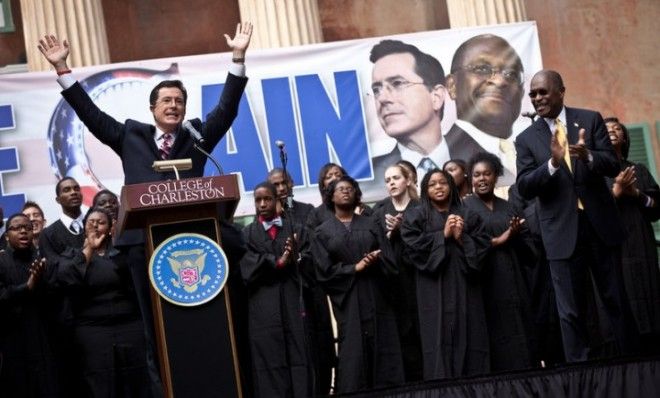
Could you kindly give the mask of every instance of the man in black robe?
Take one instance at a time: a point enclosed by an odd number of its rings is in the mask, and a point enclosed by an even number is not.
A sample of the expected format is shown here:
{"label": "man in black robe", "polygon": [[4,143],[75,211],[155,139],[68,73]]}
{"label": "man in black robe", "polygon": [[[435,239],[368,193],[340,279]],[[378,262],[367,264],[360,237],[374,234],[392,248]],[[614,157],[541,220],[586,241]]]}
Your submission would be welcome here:
{"label": "man in black robe", "polygon": [[48,286],[43,277],[46,269],[46,261],[42,258],[38,258],[38,253],[32,242],[32,224],[26,216],[20,213],[9,217],[5,241],[8,243],[6,250],[0,253],[0,317],[3,321],[0,330],[0,356],[2,367],[0,367],[0,395],[8,397],[55,397],[59,396],[55,362],[50,338],[48,316]]}
{"label": "man in black robe", "polygon": [[[73,177],[64,177],[56,185],[56,202],[61,206],[62,212],[58,220],[52,223],[41,232],[39,242],[39,252],[46,258],[49,265],[49,275],[56,275],[62,258],[61,254],[68,248],[82,248],[84,242],[83,221],[84,216],[81,210],[82,198],[80,186]],[[51,303],[51,316],[55,317],[53,333],[58,343],[55,347],[58,364],[61,368],[62,386],[64,392],[73,396],[80,392],[80,385],[73,375],[77,374],[75,368],[75,358],[71,356],[72,326],[73,317],[69,300],[65,298],[62,292],[56,292]]]}
{"label": "man in black robe", "polygon": [[253,368],[255,397],[310,397],[318,394],[313,356],[311,350],[314,345],[309,322],[311,318],[306,315],[313,312],[310,286],[313,282],[313,269],[307,236],[301,225],[280,217],[277,212],[278,195],[274,186],[269,183],[261,183],[253,190],[257,217],[254,222],[245,227],[243,232],[247,246],[247,252],[241,261],[241,273],[248,290],[249,336]]}
{"label": "man in black robe", "polygon": [[[309,313],[315,317],[310,320],[317,344],[316,348],[318,372],[319,378],[317,382],[319,386],[319,392],[328,395],[332,377],[332,369],[336,361],[334,342],[330,311],[326,294],[313,279],[310,287],[313,298],[312,304],[314,311]],[[313,205],[293,200],[293,180],[289,173],[280,168],[274,168],[268,174],[268,182],[274,185],[278,197],[284,210],[281,214],[293,224],[300,224],[304,226],[309,215],[314,209]],[[310,231],[306,230],[308,237]]]}

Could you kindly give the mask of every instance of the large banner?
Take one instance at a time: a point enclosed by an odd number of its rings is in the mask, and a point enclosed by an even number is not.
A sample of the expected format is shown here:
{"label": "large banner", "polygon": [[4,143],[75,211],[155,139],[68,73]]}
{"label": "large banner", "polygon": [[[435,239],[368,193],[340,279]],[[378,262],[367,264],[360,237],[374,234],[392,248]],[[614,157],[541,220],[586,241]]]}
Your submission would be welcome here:
{"label": "large banner", "polygon": [[[513,133],[508,142],[530,123],[519,113],[532,110],[529,101],[525,99],[531,76],[542,67],[537,31],[534,22],[428,32],[269,50],[249,50],[246,63],[249,80],[237,117],[230,131],[212,152],[226,172],[240,175],[242,197],[237,216],[255,213],[251,192],[256,184],[264,180],[269,169],[281,166],[275,140],[284,141],[288,156],[288,169],[295,182],[294,194],[297,200],[318,204],[320,199],[317,183],[319,169],[327,162],[337,162],[364,186],[364,201],[374,201],[384,197],[383,169],[377,162],[409,157],[413,160],[430,157],[438,166],[454,154],[463,154],[471,137],[486,149],[497,148],[498,139],[479,126],[485,121],[497,121]],[[5,216],[19,210],[26,200],[36,201],[43,207],[49,222],[55,221],[60,211],[54,199],[56,181],[64,175],[74,176],[83,186],[86,206],[96,191],[106,188],[119,193],[124,179],[119,158],[91,135],[62,98],[53,71],[0,76],[0,204],[5,210]],[[217,103],[232,54],[224,53],[133,62],[75,69],[73,73],[101,109],[121,122],[128,118],[153,123],[148,104],[148,93],[158,81],[168,78],[182,79],[188,91],[187,118],[203,118]],[[442,86],[423,80],[419,60],[414,68],[405,57],[386,57],[370,62],[372,49],[383,40],[396,40],[415,47],[441,64]],[[500,41],[472,41],[455,57],[456,50],[467,40],[485,34],[496,35]],[[500,106],[500,116],[485,117],[491,109],[480,109],[484,97]],[[429,135],[429,123],[436,123],[429,115],[441,120],[441,126]],[[219,173],[209,161],[204,174],[213,175]],[[469,125],[457,123],[457,108]],[[473,134],[474,128],[486,131],[485,139]],[[444,74],[453,76],[445,82]],[[467,133],[467,140],[457,139]],[[512,165],[502,158],[508,169]],[[432,148],[438,140],[444,143]],[[378,51],[387,51],[385,44]]]}

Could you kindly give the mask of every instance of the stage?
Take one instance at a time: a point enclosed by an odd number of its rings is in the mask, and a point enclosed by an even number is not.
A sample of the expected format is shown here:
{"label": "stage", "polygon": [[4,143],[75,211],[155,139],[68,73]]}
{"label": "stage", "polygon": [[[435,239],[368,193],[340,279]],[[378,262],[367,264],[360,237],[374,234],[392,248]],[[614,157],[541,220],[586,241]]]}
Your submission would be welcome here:
{"label": "stage", "polygon": [[552,398],[571,397],[617,398],[624,397],[645,398],[660,397],[660,357],[642,358],[616,359],[593,361],[572,365],[565,365],[553,368],[494,374],[488,376],[409,384],[398,388],[375,390],[367,392],[342,395],[346,397],[386,397],[409,398],[457,397],[545,397]]}

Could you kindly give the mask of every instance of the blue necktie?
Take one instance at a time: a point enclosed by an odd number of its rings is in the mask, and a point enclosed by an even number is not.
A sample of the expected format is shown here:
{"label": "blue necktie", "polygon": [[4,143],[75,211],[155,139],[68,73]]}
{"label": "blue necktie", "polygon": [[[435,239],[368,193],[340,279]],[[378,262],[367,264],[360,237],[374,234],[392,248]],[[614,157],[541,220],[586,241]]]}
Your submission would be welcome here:
{"label": "blue necktie", "polygon": [[436,169],[437,167],[433,161],[429,158],[425,157],[420,161],[419,166],[421,168],[427,173],[431,170]]}

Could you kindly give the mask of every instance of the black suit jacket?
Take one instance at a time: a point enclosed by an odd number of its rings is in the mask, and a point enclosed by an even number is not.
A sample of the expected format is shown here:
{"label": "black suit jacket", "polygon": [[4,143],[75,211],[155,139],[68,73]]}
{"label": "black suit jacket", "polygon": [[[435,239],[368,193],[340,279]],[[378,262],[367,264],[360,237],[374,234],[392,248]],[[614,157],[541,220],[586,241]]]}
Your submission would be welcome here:
{"label": "black suit jacket", "polygon": [[[99,109],[77,81],[72,87],[62,91],[62,95],[94,136],[107,145],[121,158],[125,177],[125,184],[131,184],[166,180],[175,178],[174,172],[164,173],[157,172],[152,169],[152,163],[156,160],[161,160],[154,140],[155,126],[128,119],[122,124]],[[207,152],[211,152],[230,127],[237,114],[241,96],[247,82],[247,78],[228,74],[227,79],[219,103],[207,116],[207,120],[203,123],[198,119],[190,120],[206,140],[202,146]],[[193,169],[180,172],[181,178],[198,177],[203,175],[204,166],[207,159],[203,154],[193,148],[193,141],[186,129],[179,129],[170,156],[173,159],[192,158]]]}
{"label": "black suit jacket", "polygon": [[390,152],[386,154],[379,156],[375,157],[372,159],[374,171],[374,182],[380,185],[384,185],[384,174],[388,167],[392,165],[401,160],[401,154],[398,148],[398,145],[395,145],[394,149]]}
{"label": "black suit jacket", "polygon": [[[458,126],[454,124],[449,131],[443,138],[446,142],[449,150],[450,159],[459,159],[463,160],[467,163],[475,153],[485,150],[468,134]],[[384,155],[373,158],[374,172],[375,180],[382,181],[384,173],[387,168],[401,159],[401,153],[396,145],[392,151]],[[437,166],[442,168],[442,164]]]}
{"label": "black suit jacket", "polygon": [[518,136],[516,142],[518,175],[517,180],[519,193],[526,199],[538,198],[538,213],[543,242],[549,261],[569,258],[575,249],[577,239],[578,219],[577,198],[581,200],[584,206],[584,210],[598,237],[603,243],[610,246],[620,244],[623,239],[623,232],[614,200],[606,184],[604,176],[616,176],[619,171],[619,163],[612,147],[601,115],[593,111],[566,107],[566,111],[568,143],[573,145],[578,141],[579,129],[583,127],[586,131],[585,143],[593,157],[592,165],[572,157],[572,173],[563,161],[559,169],[552,176],[548,171],[548,162],[551,157],[550,145],[552,133],[544,119],[540,118]]}
{"label": "black suit jacket", "polygon": [[453,124],[449,131],[444,137],[447,142],[451,159],[460,159],[466,162],[469,162],[472,156],[476,153],[485,151],[476,140],[473,139],[470,135],[457,125]]}

